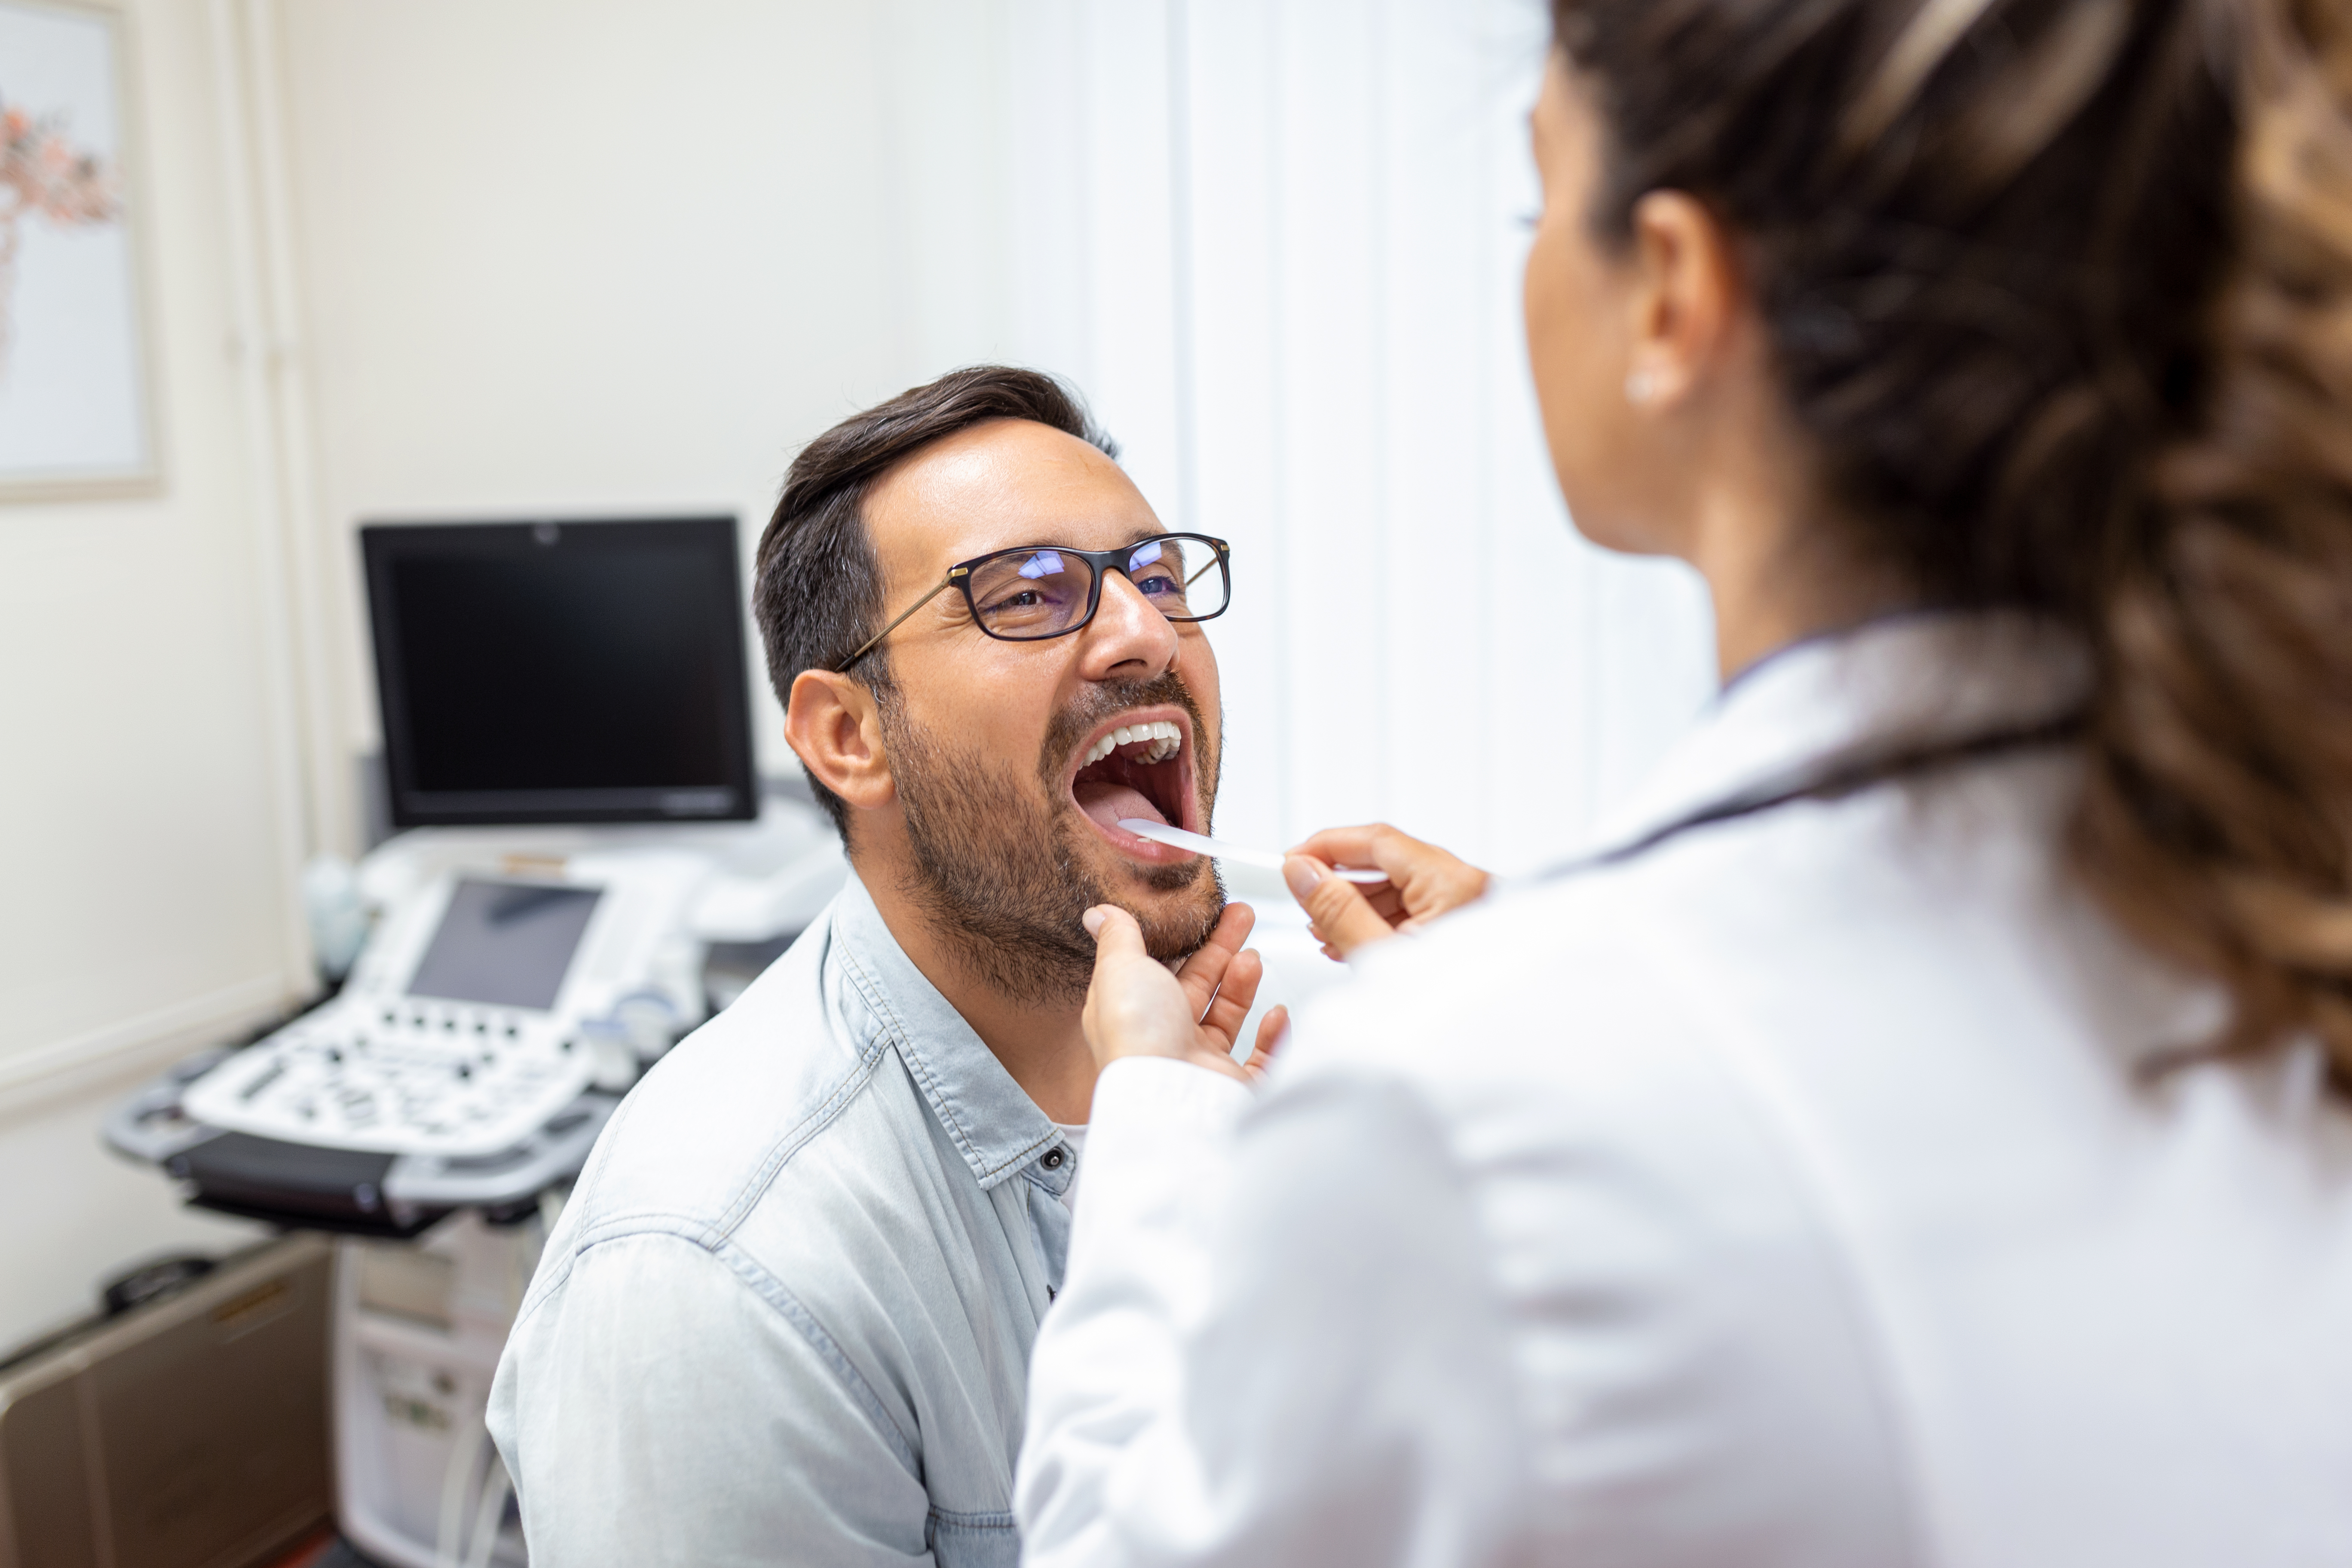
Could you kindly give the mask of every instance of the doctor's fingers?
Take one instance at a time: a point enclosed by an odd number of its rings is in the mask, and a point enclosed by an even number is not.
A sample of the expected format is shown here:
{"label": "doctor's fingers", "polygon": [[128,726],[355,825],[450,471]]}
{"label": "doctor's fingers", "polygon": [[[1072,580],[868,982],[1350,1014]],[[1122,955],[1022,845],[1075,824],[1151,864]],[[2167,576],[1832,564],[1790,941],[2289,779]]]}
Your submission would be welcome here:
{"label": "doctor's fingers", "polygon": [[1288,1038],[1289,1020],[1286,1005],[1276,1005],[1261,1018],[1251,1054],[1244,1065],[1244,1073],[1253,1079],[1261,1078],[1270,1067],[1276,1053]]}
{"label": "doctor's fingers", "polygon": [[1444,855],[1443,851],[1383,822],[1328,828],[1318,831],[1286,853],[1308,855],[1332,864],[1359,868],[1378,868],[1400,884],[1431,854]]}
{"label": "doctor's fingers", "polygon": [[1201,1017],[1231,979],[1229,969],[1236,955],[1241,952],[1255,921],[1255,910],[1244,903],[1228,903],[1206,942],[1183,961],[1175,972],[1192,1005],[1195,1017]]}
{"label": "doctor's fingers", "polygon": [[1083,1032],[1100,1067],[1129,1055],[1184,1056],[1191,1048],[1199,1009],[1177,978],[1150,955],[1135,918],[1114,905],[1088,909],[1083,921],[1097,943],[1095,966],[1081,1019]]}
{"label": "doctor's fingers", "polygon": [[1284,861],[1285,880],[1312,921],[1312,931],[1333,957],[1344,959],[1362,946],[1393,936],[1391,926],[1353,885],[1333,875],[1325,861],[1307,856],[1290,856]]}
{"label": "doctor's fingers", "polygon": [[1393,923],[1425,922],[1485,895],[1488,874],[1436,846],[1411,837],[1383,823],[1323,830],[1291,851],[1336,865],[1375,867],[1387,875],[1400,900],[1400,907],[1382,909]]}
{"label": "doctor's fingers", "polygon": [[1221,1037],[1228,1053],[1240,1037],[1241,1027],[1255,1003],[1264,979],[1265,968],[1262,955],[1252,948],[1237,953],[1227,966],[1213,995],[1206,1002],[1200,1019],[1202,1027]]}

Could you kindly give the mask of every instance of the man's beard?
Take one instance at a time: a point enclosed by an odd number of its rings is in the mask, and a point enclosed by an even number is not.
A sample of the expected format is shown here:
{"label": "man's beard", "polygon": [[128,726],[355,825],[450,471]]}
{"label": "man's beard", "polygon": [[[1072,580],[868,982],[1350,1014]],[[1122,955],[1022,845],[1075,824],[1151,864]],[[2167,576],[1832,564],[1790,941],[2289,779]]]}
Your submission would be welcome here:
{"label": "man's beard", "polygon": [[[1039,792],[972,749],[943,745],[906,721],[901,701],[886,698],[877,708],[914,864],[904,889],[967,973],[1004,998],[1042,1005],[1082,1000],[1091,977],[1096,950],[1080,917],[1097,903],[1129,905],[1096,876],[1081,847],[1089,828],[1066,796],[1062,774],[1071,752],[1101,720],[1139,707],[1175,702],[1192,716],[1194,774],[1205,821],[1215,796],[1220,751],[1182,680],[1171,671],[1151,680],[1094,684],[1050,724],[1038,762]],[[1171,910],[1150,913],[1133,908],[1151,955],[1165,960],[1185,957],[1206,942],[1224,907],[1224,891],[1212,861],[1204,858],[1133,870],[1151,889],[1192,892]]]}

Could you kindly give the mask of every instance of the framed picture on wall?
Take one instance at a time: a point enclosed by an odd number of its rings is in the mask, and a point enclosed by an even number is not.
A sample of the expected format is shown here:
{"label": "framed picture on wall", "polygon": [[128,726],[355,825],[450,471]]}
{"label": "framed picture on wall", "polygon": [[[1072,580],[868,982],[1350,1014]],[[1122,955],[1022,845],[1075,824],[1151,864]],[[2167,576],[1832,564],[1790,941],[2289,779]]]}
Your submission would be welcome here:
{"label": "framed picture on wall", "polygon": [[0,500],[70,499],[140,492],[156,486],[158,468],[142,266],[123,16],[118,9],[84,0],[0,0]]}

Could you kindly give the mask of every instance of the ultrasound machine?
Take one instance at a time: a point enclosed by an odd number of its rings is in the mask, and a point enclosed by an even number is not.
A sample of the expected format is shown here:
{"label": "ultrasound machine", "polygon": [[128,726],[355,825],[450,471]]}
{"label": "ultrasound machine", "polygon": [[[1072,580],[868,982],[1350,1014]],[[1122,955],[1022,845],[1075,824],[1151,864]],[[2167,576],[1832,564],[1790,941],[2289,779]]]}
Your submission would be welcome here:
{"label": "ultrasound machine", "polygon": [[369,1557],[403,1568],[526,1561],[506,1483],[481,1430],[488,1381],[545,1232],[606,1121],[638,1075],[708,1013],[721,954],[740,968],[778,952],[839,889],[847,872],[834,834],[806,796],[756,782],[749,725],[743,605],[734,519],[371,525],[362,530],[392,825],[402,830],[369,854],[356,879],[375,922],[335,995],[250,1045],[196,1056],[128,1098],[109,1119],[108,1142],[168,1173],[191,1203],[283,1226],[339,1233],[333,1371],[340,1525]]}

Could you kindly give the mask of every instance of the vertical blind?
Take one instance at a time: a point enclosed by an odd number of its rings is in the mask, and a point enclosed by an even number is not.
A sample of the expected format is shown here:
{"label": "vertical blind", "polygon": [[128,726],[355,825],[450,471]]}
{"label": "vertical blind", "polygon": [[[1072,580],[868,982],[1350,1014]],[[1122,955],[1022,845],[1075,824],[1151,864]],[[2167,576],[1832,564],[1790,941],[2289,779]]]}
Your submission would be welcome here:
{"label": "vertical blind", "polygon": [[1218,830],[1244,842],[1288,843],[1322,826],[1383,818],[1508,873],[1572,854],[1714,694],[1711,627],[1704,587],[1685,567],[1607,555],[1574,535],[1545,458],[1519,328],[1519,272],[1537,192],[1524,127],[1547,47],[1543,6],[1510,0],[1013,0],[1009,44],[1015,340],[1026,359],[1076,380],[1124,448],[1124,462],[1167,524],[1228,537],[1234,546],[1236,604],[1212,629],[1222,669],[1227,740]]}

